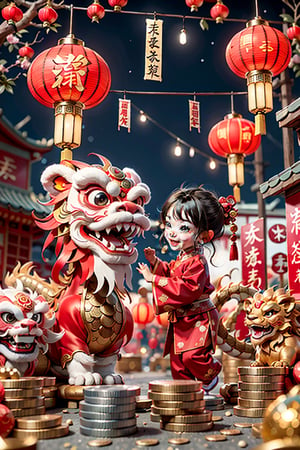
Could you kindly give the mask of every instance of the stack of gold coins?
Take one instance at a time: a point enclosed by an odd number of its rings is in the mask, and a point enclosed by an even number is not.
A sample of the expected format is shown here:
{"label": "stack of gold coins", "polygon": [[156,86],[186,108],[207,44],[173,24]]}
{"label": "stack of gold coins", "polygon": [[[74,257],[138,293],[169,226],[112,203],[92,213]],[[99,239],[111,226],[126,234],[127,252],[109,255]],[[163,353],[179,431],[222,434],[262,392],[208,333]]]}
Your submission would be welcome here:
{"label": "stack of gold coins", "polygon": [[58,414],[44,414],[40,415],[25,417],[16,419],[16,426],[13,431],[13,436],[17,438],[34,437],[38,439],[52,439],[61,437],[66,436],[69,432],[69,425],[66,423],[62,423],[62,416]]}
{"label": "stack of gold coins", "polygon": [[56,406],[57,395],[58,393],[58,389],[56,385],[56,377],[42,377],[43,381],[43,390],[42,388],[44,399],[45,397],[45,405],[46,409],[53,408]]}
{"label": "stack of gold coins", "polygon": [[11,379],[1,379],[1,383],[3,384],[5,390],[5,394],[3,403],[11,410],[15,418],[36,415],[45,413],[45,401],[42,390],[43,382],[43,378],[31,377],[23,377],[25,378]]}
{"label": "stack of gold coins", "polygon": [[267,366],[263,367],[238,367],[239,378],[238,389],[239,387],[238,405],[234,407],[234,414],[240,416],[258,418],[263,417],[267,406],[275,399],[285,391],[285,379],[288,372],[288,368],[282,367],[274,367]]}
{"label": "stack of gold coins", "polygon": [[100,386],[88,387],[84,388],[84,400],[80,401],[79,405],[80,425],[80,432],[84,435],[95,437],[119,437],[129,435],[135,433],[137,429],[135,409],[136,407],[136,396],[140,394],[140,386],[123,385],[105,386]]}
{"label": "stack of gold coins", "polygon": [[238,367],[242,367],[244,366],[248,367],[252,361],[248,360],[244,360],[233,357],[223,352],[222,357],[222,364],[223,380],[224,384],[231,383],[237,383],[238,381],[238,370],[237,372]]}
{"label": "stack of gold coins", "polygon": [[205,410],[204,393],[201,382],[189,380],[161,380],[149,382],[149,390],[148,395],[152,400],[151,415],[150,413],[151,421],[160,421],[160,428],[168,431],[181,432],[196,432],[209,430],[213,427],[212,416],[211,412]]}

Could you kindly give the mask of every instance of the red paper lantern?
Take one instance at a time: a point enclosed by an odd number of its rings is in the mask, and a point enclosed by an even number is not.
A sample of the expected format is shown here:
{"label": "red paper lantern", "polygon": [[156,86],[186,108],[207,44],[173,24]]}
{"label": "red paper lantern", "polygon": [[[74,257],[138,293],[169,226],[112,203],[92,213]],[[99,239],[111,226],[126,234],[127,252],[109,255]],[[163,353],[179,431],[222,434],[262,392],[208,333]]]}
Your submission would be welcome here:
{"label": "red paper lantern", "polygon": [[219,155],[227,158],[228,168],[229,182],[234,188],[234,196],[236,201],[240,203],[240,194],[239,187],[244,184],[244,157],[256,151],[261,143],[261,135],[255,135],[255,127],[254,123],[241,117],[241,115],[234,113],[228,115],[221,121],[212,127],[209,133],[208,139],[208,143],[213,152]]}
{"label": "red paper lantern", "polygon": [[256,16],[256,18],[248,22],[245,29],[233,36],[226,49],[226,60],[229,67],[235,74],[243,78],[247,77],[248,93],[248,106],[250,112],[256,114],[255,119],[256,133],[266,134],[265,125],[265,118],[264,114],[273,110],[272,87],[272,76],[277,75],[287,68],[291,57],[291,47],[288,38],[280,31],[269,26],[268,22]]}
{"label": "red paper lantern", "polygon": [[70,34],[65,38],[61,39],[56,46],[46,50],[37,56],[33,61],[28,72],[27,81],[30,92],[37,101],[46,106],[55,108],[55,124],[54,143],[62,149],[62,159],[72,158],[71,149],[79,146],[81,141],[81,134],[82,112],[83,108],[89,109],[97,105],[104,100],[109,91],[111,83],[111,76],[109,68],[104,59],[96,52],[84,46],[83,42]]}
{"label": "red paper lantern", "polygon": [[132,313],[135,323],[136,323],[142,328],[146,327],[145,326],[153,321],[155,316],[154,313],[153,308],[149,303],[142,301],[141,301],[132,307]]}
{"label": "red paper lantern", "polygon": [[100,4],[98,0],[94,0],[94,1],[87,9],[87,13],[88,17],[93,21],[91,22],[99,22],[99,20],[103,18],[105,14],[105,10],[103,6],[101,5]]}
{"label": "red paper lantern", "polygon": [[12,412],[6,405],[0,404],[0,438],[4,438],[9,435],[9,434],[12,430],[14,427],[15,423],[15,419]]}
{"label": "red paper lantern", "polygon": [[199,7],[201,7],[204,1],[205,0],[185,0],[187,6],[190,8],[191,12],[197,12]]}
{"label": "red paper lantern", "polygon": [[295,41],[299,41],[300,39],[300,27],[295,24],[287,29],[287,35],[290,40]]}
{"label": "red paper lantern", "polygon": [[34,51],[31,47],[26,44],[24,47],[19,48],[18,52],[21,57],[29,59],[33,57],[34,53]]}
{"label": "red paper lantern", "polygon": [[150,338],[148,342],[149,348],[153,350],[157,347],[158,343],[158,342],[157,338],[153,337],[151,338]]}
{"label": "red paper lantern", "polygon": [[114,8],[115,13],[116,12],[120,12],[123,7],[127,5],[128,1],[129,0],[108,0],[109,5]]}
{"label": "red paper lantern", "polygon": [[167,327],[169,322],[168,319],[168,312],[161,314],[156,316],[156,320],[158,324],[164,328],[166,328]]}
{"label": "red paper lantern", "polygon": [[211,17],[217,22],[215,23],[223,23],[223,19],[227,18],[229,14],[229,10],[227,6],[224,4],[223,4],[222,0],[218,0],[216,4],[211,8],[210,13]]}
{"label": "red paper lantern", "polygon": [[49,5],[51,4],[47,4],[47,5],[39,10],[38,15],[40,21],[43,22],[43,27],[48,27],[52,24],[55,23],[58,17],[58,15],[56,11]]}
{"label": "red paper lantern", "polygon": [[4,7],[1,12],[2,16],[10,25],[15,24],[15,23],[20,21],[23,17],[23,13],[22,10],[15,5],[14,2],[11,2],[8,6]]}

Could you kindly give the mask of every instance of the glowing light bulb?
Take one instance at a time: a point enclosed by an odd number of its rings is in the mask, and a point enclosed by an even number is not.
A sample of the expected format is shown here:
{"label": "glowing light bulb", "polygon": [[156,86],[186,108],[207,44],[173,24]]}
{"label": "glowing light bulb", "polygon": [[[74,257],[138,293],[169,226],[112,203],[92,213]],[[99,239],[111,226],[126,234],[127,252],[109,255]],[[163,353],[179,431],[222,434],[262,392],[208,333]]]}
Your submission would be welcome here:
{"label": "glowing light bulb", "polygon": [[216,168],[216,164],[215,160],[211,159],[209,165],[209,166],[211,170],[215,170]]}
{"label": "glowing light bulb", "polygon": [[187,36],[186,31],[183,27],[183,29],[181,29],[179,37],[179,42],[181,45],[185,45],[187,42]]}
{"label": "glowing light bulb", "polygon": [[143,111],[140,111],[140,121],[144,123],[147,121],[147,118]]}
{"label": "glowing light bulb", "polygon": [[195,150],[192,146],[191,148],[190,146],[189,153],[190,158],[193,158],[195,155]]}
{"label": "glowing light bulb", "polygon": [[180,157],[182,154],[182,149],[178,142],[177,143],[174,149],[174,154],[176,157]]}

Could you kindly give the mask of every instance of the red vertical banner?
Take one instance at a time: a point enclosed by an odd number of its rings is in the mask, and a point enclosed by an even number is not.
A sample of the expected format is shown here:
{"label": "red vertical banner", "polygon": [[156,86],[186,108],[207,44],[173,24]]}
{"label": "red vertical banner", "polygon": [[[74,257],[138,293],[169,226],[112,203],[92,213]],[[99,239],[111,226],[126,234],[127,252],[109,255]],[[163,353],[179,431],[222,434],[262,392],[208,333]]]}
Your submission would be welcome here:
{"label": "red vertical banner", "polygon": [[128,132],[130,132],[131,124],[131,100],[121,99],[119,99],[119,105],[118,126],[118,130],[120,130],[120,127],[124,127],[128,129]]}
{"label": "red vertical banner", "polygon": [[300,191],[290,196],[286,197],[286,217],[287,239],[288,268],[288,275],[289,289],[294,296],[298,299],[300,298]]}
{"label": "red vertical banner", "polygon": [[192,128],[196,128],[198,131],[199,134],[200,132],[200,103],[197,101],[189,100],[189,130],[190,132]]}
{"label": "red vertical banner", "polygon": [[242,277],[245,284],[255,287],[257,289],[262,290],[266,288],[265,254],[264,237],[264,219],[261,218],[254,222],[241,227],[241,242],[242,264]]}

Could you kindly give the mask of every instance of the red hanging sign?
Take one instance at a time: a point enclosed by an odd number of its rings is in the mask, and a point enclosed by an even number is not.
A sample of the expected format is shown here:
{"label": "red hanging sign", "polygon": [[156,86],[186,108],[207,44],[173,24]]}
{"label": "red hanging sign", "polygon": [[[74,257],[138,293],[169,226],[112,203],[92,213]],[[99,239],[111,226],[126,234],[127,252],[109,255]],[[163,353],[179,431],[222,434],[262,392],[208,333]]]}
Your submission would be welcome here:
{"label": "red hanging sign", "polygon": [[0,182],[24,189],[28,189],[29,165],[29,161],[25,158],[21,157],[19,154],[15,154],[7,152],[1,149],[0,154]]}
{"label": "red hanging sign", "polygon": [[131,100],[121,99],[119,99],[119,109],[118,126],[118,130],[120,130],[120,127],[124,127],[128,129],[128,132],[130,132],[131,122]]}
{"label": "red hanging sign", "polygon": [[287,235],[287,254],[289,255],[288,262],[288,276],[289,288],[292,294],[299,299],[300,297],[300,192],[298,192],[293,195],[286,197],[286,213]]}
{"label": "red hanging sign", "polygon": [[242,259],[242,275],[244,283],[261,290],[266,288],[265,259],[264,236],[264,224],[262,218],[254,222],[241,227],[241,246],[243,258]]}
{"label": "red hanging sign", "polygon": [[272,256],[272,270],[277,274],[282,276],[283,274],[287,272],[287,255],[279,252],[280,253],[277,253]]}
{"label": "red hanging sign", "polygon": [[283,224],[274,224],[274,225],[270,227],[268,233],[270,240],[274,243],[282,243],[286,241],[286,226]]}
{"label": "red hanging sign", "polygon": [[189,130],[190,132],[192,128],[196,128],[198,131],[199,134],[200,132],[200,103],[197,101],[195,101],[189,100]]}

